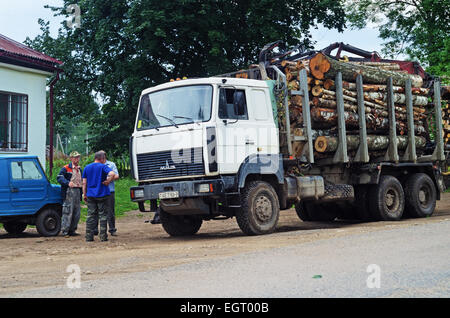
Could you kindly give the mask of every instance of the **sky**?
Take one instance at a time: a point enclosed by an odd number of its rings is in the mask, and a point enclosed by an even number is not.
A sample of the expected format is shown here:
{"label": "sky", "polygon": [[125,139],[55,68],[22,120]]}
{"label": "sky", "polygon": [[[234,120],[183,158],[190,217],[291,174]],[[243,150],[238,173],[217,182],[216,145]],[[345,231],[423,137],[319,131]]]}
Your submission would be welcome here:
{"label": "sky", "polygon": [[[41,33],[39,28],[38,21],[39,18],[50,21],[50,31],[52,36],[56,37],[61,23],[64,19],[61,17],[54,17],[53,12],[49,9],[44,8],[44,5],[59,6],[63,6],[63,0],[0,0],[0,33],[19,42],[23,42],[28,37],[33,38]],[[378,38],[378,30],[371,28],[367,28],[360,30],[347,30],[342,33],[340,33],[335,30],[330,30],[320,26],[318,30],[312,29],[313,38],[317,43],[315,49],[321,49],[335,42],[343,42],[360,48],[369,51],[374,51],[381,52],[382,40]]]}

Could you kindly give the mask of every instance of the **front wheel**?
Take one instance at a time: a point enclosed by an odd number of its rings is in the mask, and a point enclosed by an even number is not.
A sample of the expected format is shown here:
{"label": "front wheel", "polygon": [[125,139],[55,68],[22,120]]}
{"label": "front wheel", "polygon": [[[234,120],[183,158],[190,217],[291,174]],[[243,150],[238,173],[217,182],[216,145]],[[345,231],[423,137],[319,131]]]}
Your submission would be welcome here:
{"label": "front wheel", "polygon": [[199,230],[202,224],[203,220],[199,216],[189,215],[172,215],[166,212],[160,207],[160,220],[163,227],[166,232],[171,236],[177,237],[178,236],[190,236],[196,234]]}
{"label": "front wheel", "polygon": [[46,237],[54,236],[58,235],[61,229],[61,216],[56,210],[52,209],[46,209],[39,213],[36,219],[36,228],[39,234]]}
{"label": "front wheel", "polygon": [[269,183],[262,181],[252,181],[247,184],[243,190],[241,198],[241,206],[236,213],[236,220],[241,230],[248,235],[259,235],[271,233],[275,230],[278,222],[280,209],[279,202],[277,194],[273,188]]}
{"label": "front wheel", "polygon": [[20,222],[5,222],[4,224],[3,222],[4,229],[10,234],[16,235],[20,234],[26,229],[27,225],[26,223]]}

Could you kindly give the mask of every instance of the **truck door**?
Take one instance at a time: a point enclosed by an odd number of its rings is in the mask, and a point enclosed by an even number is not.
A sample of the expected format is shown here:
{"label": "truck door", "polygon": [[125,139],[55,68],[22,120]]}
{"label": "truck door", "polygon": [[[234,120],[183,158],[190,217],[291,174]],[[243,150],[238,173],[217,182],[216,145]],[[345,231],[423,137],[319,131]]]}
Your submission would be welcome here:
{"label": "truck door", "polygon": [[248,90],[244,88],[234,87],[229,88],[220,88],[219,93],[218,122],[217,120],[217,158],[219,165],[219,172],[223,174],[237,172],[241,164],[249,155],[257,153],[257,130],[254,121],[249,118],[248,105]]}
{"label": "truck door", "polygon": [[35,212],[41,207],[47,195],[47,185],[48,181],[42,171],[40,165],[38,165],[34,159],[11,159],[9,162],[10,179],[11,203],[14,209],[20,210],[20,212],[33,214]]}

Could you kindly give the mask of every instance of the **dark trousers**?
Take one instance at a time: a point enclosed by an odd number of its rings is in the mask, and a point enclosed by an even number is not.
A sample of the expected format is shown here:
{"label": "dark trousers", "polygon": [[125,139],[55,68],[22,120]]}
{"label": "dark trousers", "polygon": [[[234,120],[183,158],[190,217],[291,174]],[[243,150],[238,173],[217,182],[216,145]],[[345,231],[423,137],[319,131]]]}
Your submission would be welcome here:
{"label": "dark trousers", "polygon": [[111,193],[106,202],[107,208],[107,218],[109,230],[110,233],[114,233],[118,230],[115,227],[115,192],[111,192]]}
{"label": "dark trousers", "polygon": [[99,235],[101,240],[107,240],[107,213],[106,204],[107,196],[105,197],[98,198],[92,197],[87,197],[87,206],[88,208],[86,224],[86,240],[93,240],[93,237],[98,227],[98,223],[100,223],[100,231]]}
{"label": "dark trousers", "polygon": [[[107,198],[105,202],[105,207],[107,215],[107,221],[109,229],[108,231],[111,233],[115,233],[117,230],[115,227],[115,192],[111,192],[110,196],[105,197]],[[98,229],[96,227],[95,234],[95,236],[98,232]],[[96,224],[98,224],[98,219],[96,219]]]}

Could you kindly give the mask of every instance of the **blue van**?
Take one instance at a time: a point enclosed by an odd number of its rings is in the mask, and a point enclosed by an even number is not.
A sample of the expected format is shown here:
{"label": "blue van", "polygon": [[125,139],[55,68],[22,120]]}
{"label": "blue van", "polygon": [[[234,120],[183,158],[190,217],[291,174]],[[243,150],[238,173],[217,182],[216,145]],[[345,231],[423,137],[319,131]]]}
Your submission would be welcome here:
{"label": "blue van", "polygon": [[47,178],[37,156],[18,156],[0,156],[0,222],[8,233],[13,234],[17,234],[21,233],[26,229],[27,225],[34,225],[41,236],[56,236],[60,232],[62,207],[61,188],[59,185],[52,185]]}

